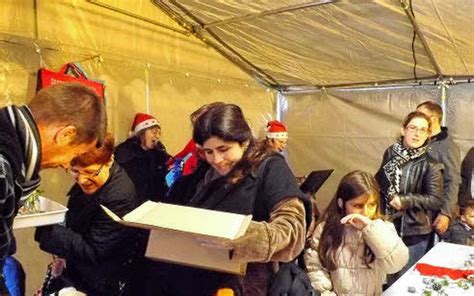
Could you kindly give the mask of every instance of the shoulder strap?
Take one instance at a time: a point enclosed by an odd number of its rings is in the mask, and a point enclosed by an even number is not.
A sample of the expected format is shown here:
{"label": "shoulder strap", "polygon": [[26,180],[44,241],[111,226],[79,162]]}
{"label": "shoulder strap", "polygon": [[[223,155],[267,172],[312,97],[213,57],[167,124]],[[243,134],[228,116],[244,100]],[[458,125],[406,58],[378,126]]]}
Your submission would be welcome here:
{"label": "shoulder strap", "polygon": [[255,213],[255,206],[258,204],[257,201],[261,195],[263,191],[263,175],[267,165],[274,156],[270,154],[270,156],[264,159],[259,165],[254,175],[254,177],[256,177],[258,183],[257,188],[257,198],[254,199],[254,203],[253,207]]}

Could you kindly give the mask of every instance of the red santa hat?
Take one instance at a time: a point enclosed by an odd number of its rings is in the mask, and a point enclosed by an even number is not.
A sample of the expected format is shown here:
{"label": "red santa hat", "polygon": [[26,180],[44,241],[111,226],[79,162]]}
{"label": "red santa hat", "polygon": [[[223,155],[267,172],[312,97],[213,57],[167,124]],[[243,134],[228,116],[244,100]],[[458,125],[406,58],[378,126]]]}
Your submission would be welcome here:
{"label": "red santa hat", "polygon": [[269,121],[267,124],[267,132],[266,137],[272,139],[286,139],[288,138],[288,134],[287,129],[284,124],[276,120],[272,120],[274,121]]}
{"label": "red santa hat", "polygon": [[150,127],[156,126],[160,127],[160,124],[158,120],[154,117],[148,114],[142,113],[137,113],[135,116],[131,129],[130,134],[130,136],[135,136],[138,132],[146,129]]}

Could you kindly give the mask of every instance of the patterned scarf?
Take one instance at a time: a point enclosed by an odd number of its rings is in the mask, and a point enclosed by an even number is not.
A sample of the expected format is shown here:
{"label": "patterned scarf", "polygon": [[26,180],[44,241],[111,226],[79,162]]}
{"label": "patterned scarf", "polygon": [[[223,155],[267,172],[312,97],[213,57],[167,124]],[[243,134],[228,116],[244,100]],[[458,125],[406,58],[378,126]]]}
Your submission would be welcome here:
{"label": "patterned scarf", "polygon": [[13,105],[6,108],[11,124],[16,131],[19,141],[22,146],[24,162],[21,165],[21,173],[15,181],[15,185],[21,192],[20,206],[22,204],[28,195],[38,188],[41,180],[39,174],[41,153],[40,138],[37,128],[30,111],[25,105],[19,108]]}
{"label": "patterned scarf", "polygon": [[408,162],[412,160],[420,157],[426,153],[427,149],[427,145],[417,148],[407,148],[403,146],[402,141],[399,141],[391,147],[393,154],[392,158],[383,166],[384,171],[387,178],[390,183],[387,193],[387,199],[385,200],[386,204],[387,214],[392,215],[397,211],[388,204],[394,198],[396,194],[400,193],[400,182],[402,174],[402,167]]}

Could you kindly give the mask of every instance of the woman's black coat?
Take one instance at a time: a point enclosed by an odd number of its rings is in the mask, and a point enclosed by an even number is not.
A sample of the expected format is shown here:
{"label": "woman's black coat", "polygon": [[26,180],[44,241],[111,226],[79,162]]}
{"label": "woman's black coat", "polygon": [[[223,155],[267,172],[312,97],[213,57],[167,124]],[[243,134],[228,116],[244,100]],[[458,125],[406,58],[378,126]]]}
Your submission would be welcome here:
{"label": "woman's black coat", "polygon": [[85,195],[76,183],[69,192],[68,209],[66,216],[66,226],[56,225],[38,227],[35,234],[35,240],[38,241],[42,250],[66,259],[66,269],[64,274],[73,284],[75,288],[90,295],[118,295],[119,281],[124,281],[128,277],[130,261],[135,256],[138,231],[136,229],[123,226],[107,216],[100,206],[102,204],[121,217],[137,207],[137,199],[133,183],[122,168],[115,163],[111,168],[111,175],[105,184],[94,195]]}

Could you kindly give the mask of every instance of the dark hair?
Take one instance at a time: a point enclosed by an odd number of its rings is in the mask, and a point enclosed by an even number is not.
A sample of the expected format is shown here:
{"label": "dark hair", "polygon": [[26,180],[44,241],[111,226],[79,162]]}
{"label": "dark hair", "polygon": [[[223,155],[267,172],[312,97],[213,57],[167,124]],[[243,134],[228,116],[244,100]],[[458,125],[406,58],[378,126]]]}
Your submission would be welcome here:
{"label": "dark hair", "polygon": [[193,140],[201,147],[210,137],[216,137],[224,141],[233,142],[237,142],[241,145],[248,141],[248,146],[241,159],[234,167],[227,177],[229,183],[235,184],[241,181],[244,177],[257,168],[261,161],[271,154],[276,153],[267,148],[264,141],[256,141],[240,107],[234,104],[216,103],[205,105],[192,114],[200,114],[194,117],[193,130]]}
{"label": "dark hair", "polygon": [[429,100],[419,104],[416,108],[417,109],[423,107],[425,108],[436,116],[440,124],[441,124],[443,117],[443,111],[440,105],[433,101]]}
{"label": "dark hair", "polygon": [[195,124],[193,123],[204,113],[211,108],[222,105],[225,105],[225,103],[221,102],[214,102],[202,106],[198,109],[195,111],[191,113],[190,118],[191,124]]}
{"label": "dark hair", "polygon": [[78,156],[71,161],[71,166],[75,166],[86,167],[95,164],[105,164],[109,162],[112,156],[114,149],[114,140],[113,136],[109,133],[107,133],[100,148],[97,148]]}
{"label": "dark hair", "polygon": [[250,128],[244,117],[242,110],[239,106],[232,104],[220,104],[209,107],[201,115],[197,117],[194,123],[193,138],[196,143],[202,146],[205,141],[214,136],[226,141],[234,141],[241,144],[245,142],[254,139]]}
{"label": "dark hair", "polygon": [[[329,270],[333,270],[338,269],[336,257],[338,253],[338,248],[343,244],[344,226],[340,221],[346,215],[345,210],[345,206],[346,202],[364,194],[370,194],[375,198],[377,205],[376,213],[373,218],[378,219],[382,217],[380,209],[380,200],[379,187],[374,177],[369,173],[357,170],[346,174],[341,180],[336,193],[323,216],[323,220],[325,223],[321,236],[318,253],[322,264]],[[367,265],[375,260],[375,256],[368,246],[365,244],[364,260]],[[342,199],[342,204],[338,205],[338,199]]]}
{"label": "dark hair", "polygon": [[472,199],[465,202],[461,205],[460,206],[460,215],[465,215],[465,212],[469,209],[474,210],[474,199],[473,201]]}
{"label": "dark hair", "polygon": [[91,143],[92,141],[97,140],[100,147],[105,135],[107,126],[107,118],[105,106],[103,100],[90,88],[78,83],[65,83],[54,85],[40,90],[28,105],[36,122],[41,124],[47,125],[53,123],[58,123],[75,126],[77,133],[73,144]]}

